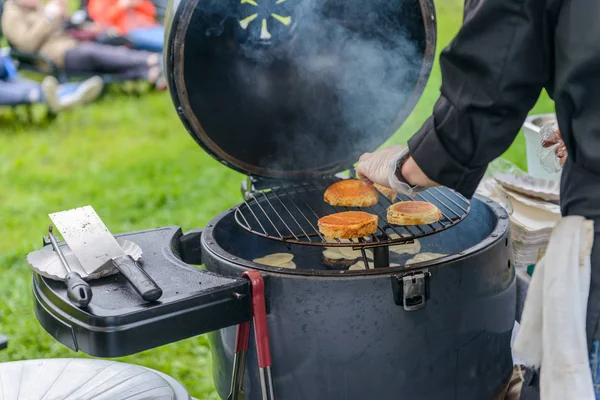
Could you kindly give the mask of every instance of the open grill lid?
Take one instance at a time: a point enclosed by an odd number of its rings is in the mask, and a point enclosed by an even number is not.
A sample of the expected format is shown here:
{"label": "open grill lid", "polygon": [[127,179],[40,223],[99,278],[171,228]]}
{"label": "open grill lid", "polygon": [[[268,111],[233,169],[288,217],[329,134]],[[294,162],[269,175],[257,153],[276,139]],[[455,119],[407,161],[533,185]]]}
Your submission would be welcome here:
{"label": "open grill lid", "polygon": [[206,151],[231,168],[249,175],[274,178],[299,179],[330,175],[348,168],[363,152],[375,150],[394,134],[412,111],[425,87],[435,55],[436,26],[433,0],[177,0],[172,2],[167,19],[166,71],[171,94],[179,115],[191,135]]}

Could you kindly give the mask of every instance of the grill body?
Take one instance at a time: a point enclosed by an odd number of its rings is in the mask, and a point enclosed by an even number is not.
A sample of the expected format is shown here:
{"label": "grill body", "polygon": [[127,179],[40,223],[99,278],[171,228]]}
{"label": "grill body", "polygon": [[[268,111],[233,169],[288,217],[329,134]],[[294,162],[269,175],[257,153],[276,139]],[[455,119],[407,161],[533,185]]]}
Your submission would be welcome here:
{"label": "grill body", "polygon": [[[392,398],[409,400],[492,399],[508,380],[512,370],[510,342],[515,316],[515,275],[510,258],[509,226],[506,213],[494,203],[479,198],[473,199],[471,213],[461,224],[421,241],[428,250],[452,254],[444,259],[415,265],[410,273],[429,272],[429,297],[424,308],[410,312],[395,304],[392,281],[409,272],[404,268],[390,268],[354,274],[328,274],[302,269],[287,273],[268,271],[269,332],[272,351],[275,392],[278,398],[294,400],[355,400]],[[235,223],[232,213],[228,212],[215,219],[204,231],[202,239],[202,258],[208,270],[223,275],[238,276],[248,267],[256,268],[256,264],[244,260],[285,249],[285,245],[249,234]],[[229,392],[235,336],[235,326],[210,333],[215,385],[221,397],[226,398]],[[244,385],[247,400],[260,399],[260,386],[255,349],[251,348]],[[292,246],[302,248],[295,259],[299,265],[313,260],[318,263],[319,249],[303,246]],[[260,246],[251,240],[260,241]]]}
{"label": "grill body", "polygon": [[[269,329],[273,360],[273,373],[276,395],[287,400],[354,400],[394,398],[402,400],[491,400],[508,380],[512,371],[510,340],[516,312],[515,270],[511,264],[508,215],[500,206],[483,198],[474,198],[468,216],[460,223],[444,231],[420,239],[422,251],[449,254],[437,260],[404,267],[351,271],[328,270],[321,264],[322,247],[295,245],[290,248],[298,269],[288,270],[258,265],[249,260],[276,252],[288,251],[284,243],[248,232],[235,221],[235,208],[216,217],[203,229],[183,235],[176,227],[122,234],[139,244],[144,250],[144,267],[165,291],[161,302],[150,307],[135,294],[122,276],[118,275],[90,282],[96,295],[89,309],[81,310],[69,303],[64,284],[35,275],[33,285],[36,302],[36,316],[47,331],[67,347],[100,357],[123,356],[210,331],[215,386],[223,399],[227,397],[231,375],[236,324],[250,318],[248,286],[244,279],[233,279],[249,268],[260,269],[265,277]],[[399,299],[397,281],[414,278],[427,273],[428,295],[423,307],[409,312]],[[248,400],[259,400],[260,387],[255,349],[251,347],[243,386]],[[207,272],[185,264],[205,264]]]}

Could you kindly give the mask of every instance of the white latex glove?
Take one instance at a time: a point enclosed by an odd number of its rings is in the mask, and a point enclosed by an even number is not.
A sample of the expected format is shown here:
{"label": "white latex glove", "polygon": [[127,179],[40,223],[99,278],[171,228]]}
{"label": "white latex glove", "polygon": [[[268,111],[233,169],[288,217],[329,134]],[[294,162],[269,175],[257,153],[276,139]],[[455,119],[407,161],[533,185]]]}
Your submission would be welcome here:
{"label": "white latex glove", "polygon": [[407,147],[402,145],[397,145],[392,147],[380,150],[373,153],[365,153],[359,158],[359,162],[357,166],[357,171],[360,179],[364,180],[367,183],[375,183],[387,187],[391,187],[389,183],[389,168],[390,162],[398,156]]}
{"label": "white latex glove", "polygon": [[391,188],[398,193],[407,196],[412,196],[417,192],[424,190],[424,188],[414,187],[397,179],[396,174],[397,163],[401,154],[407,147],[400,144],[392,147],[380,150],[373,153],[366,153],[361,156],[357,167],[358,177],[367,183],[374,183]]}

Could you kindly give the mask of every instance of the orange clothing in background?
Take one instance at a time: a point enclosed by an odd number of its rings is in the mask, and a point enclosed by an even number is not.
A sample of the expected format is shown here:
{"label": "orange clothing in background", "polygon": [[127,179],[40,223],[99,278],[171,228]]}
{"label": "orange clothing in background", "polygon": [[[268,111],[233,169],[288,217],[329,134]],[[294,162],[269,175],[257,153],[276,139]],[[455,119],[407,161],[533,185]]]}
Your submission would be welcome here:
{"label": "orange clothing in background", "polygon": [[142,0],[137,5],[130,8],[123,7],[118,0],[89,0],[88,7],[89,16],[96,22],[116,28],[122,36],[135,29],[152,27],[158,25],[156,18],[156,9],[153,3],[148,0]]}

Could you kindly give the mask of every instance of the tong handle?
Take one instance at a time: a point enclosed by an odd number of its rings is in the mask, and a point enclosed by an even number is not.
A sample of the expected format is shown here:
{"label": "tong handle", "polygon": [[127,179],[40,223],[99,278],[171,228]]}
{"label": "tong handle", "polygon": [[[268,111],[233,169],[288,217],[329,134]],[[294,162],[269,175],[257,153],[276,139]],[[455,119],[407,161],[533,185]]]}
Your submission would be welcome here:
{"label": "tong handle", "polygon": [[72,303],[80,307],[87,307],[91,301],[92,297],[92,292],[88,283],[82,279],[80,275],[76,272],[71,270],[53,233],[53,226],[49,225],[49,234],[48,236],[55,252],[56,252],[63,267],[67,273],[65,278],[65,282],[67,289],[68,297]]}
{"label": "tong handle", "polygon": [[266,312],[266,305],[264,291],[264,281],[261,274],[255,270],[249,270],[242,274],[243,277],[250,280],[252,291],[252,305],[254,328],[259,368],[259,372],[261,380],[261,388],[263,400],[275,400],[271,367],[272,363],[270,349]]}
{"label": "tong handle", "polygon": [[92,298],[92,292],[90,287],[88,283],[84,281],[81,277],[77,272],[72,271],[66,274],[65,282],[67,289],[68,296],[71,302],[81,307],[86,307],[90,302]]}
{"label": "tong handle", "polygon": [[245,372],[247,352],[249,343],[250,329],[250,322],[248,321],[242,323],[237,326],[236,333],[235,351],[231,385],[230,389],[230,393],[226,400],[244,400],[245,398],[243,391],[243,383]]}
{"label": "tong handle", "polygon": [[162,290],[146,272],[139,265],[130,255],[122,255],[124,256],[115,257],[112,261],[115,266],[125,277],[142,298],[144,300],[149,302],[158,300],[162,295]]}
{"label": "tong handle", "polygon": [[237,327],[236,332],[235,353],[238,353],[247,351],[249,346],[250,326],[250,321],[240,323]]}
{"label": "tong handle", "polygon": [[242,276],[250,280],[252,289],[252,306],[254,322],[255,339],[257,348],[259,369],[260,368],[270,367],[272,363],[270,350],[268,329],[267,325],[264,289],[264,281],[261,274],[257,271],[251,270],[243,273]]}

